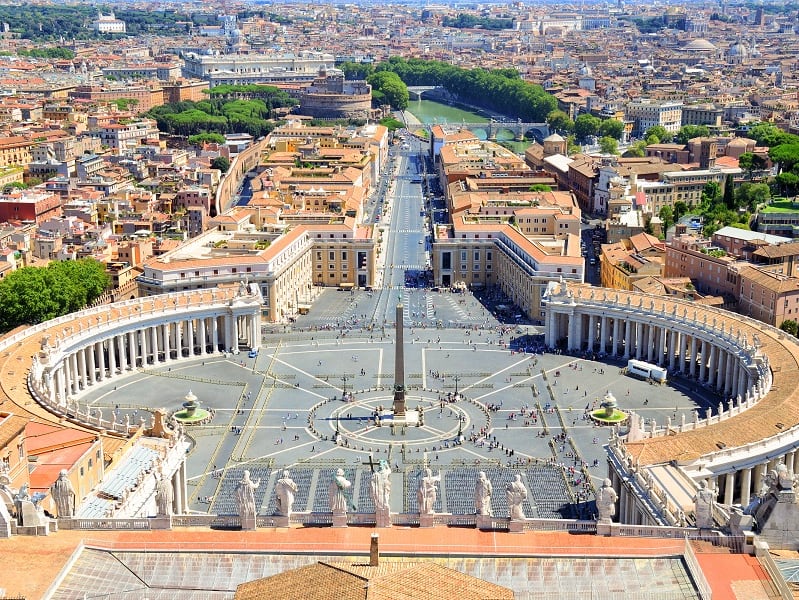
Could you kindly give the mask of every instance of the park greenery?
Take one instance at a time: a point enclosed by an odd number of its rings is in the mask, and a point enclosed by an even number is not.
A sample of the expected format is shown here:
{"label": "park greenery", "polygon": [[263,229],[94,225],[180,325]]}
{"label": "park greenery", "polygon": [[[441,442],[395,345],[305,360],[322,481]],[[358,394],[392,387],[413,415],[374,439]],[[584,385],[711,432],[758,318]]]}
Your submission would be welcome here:
{"label": "park greenery", "polygon": [[379,105],[387,104],[396,110],[405,110],[409,102],[409,95],[407,87],[396,73],[389,71],[379,71],[371,74],[367,77],[367,81],[372,87],[372,95],[373,101]]}
{"label": "park greenery", "polygon": [[0,305],[3,309],[0,313],[0,330],[5,332],[22,325],[30,325],[61,316],[85,307],[103,294],[109,283],[109,278],[102,263],[88,258],[75,261],[53,261],[46,267],[24,267],[11,273],[0,282]]}
{"label": "park greenery", "polygon": [[207,132],[189,136],[187,140],[190,145],[201,146],[205,144],[224,144],[226,140],[223,135],[216,133],[208,133]]}
{"label": "park greenery", "polygon": [[[372,73],[394,72],[405,86],[440,86],[464,103],[503,114],[512,115],[526,122],[542,122],[557,106],[557,100],[539,85],[523,81],[515,69],[466,69],[440,61],[412,58],[392,57],[387,61],[376,65],[346,62],[339,66],[347,79],[366,79],[371,82]],[[398,98],[401,104],[404,94]],[[384,97],[389,97],[383,89]],[[386,80],[393,83],[392,79]]]}
{"label": "park greenery", "polygon": [[192,136],[207,133],[223,134],[228,133],[248,133],[256,137],[267,135],[276,125],[272,119],[274,108],[296,105],[295,100],[285,92],[270,86],[256,86],[258,98],[249,99],[233,98],[246,92],[239,90],[232,91],[229,89],[223,94],[212,95],[209,99],[198,102],[185,101],[167,104],[153,108],[146,114],[157,121],[159,130],[170,134]]}
{"label": "park greenery", "polygon": [[460,13],[455,17],[445,16],[442,20],[442,26],[464,29],[478,29],[494,30],[511,29],[513,26],[513,18],[500,18],[480,17],[464,13]]}
{"label": "park greenery", "polygon": [[20,49],[16,52],[18,56],[26,57],[52,59],[63,59],[70,60],[75,57],[74,51],[63,47],[49,47],[47,48]]}
{"label": "park greenery", "polygon": [[[11,3],[0,6],[0,22],[8,23],[11,32],[21,38],[37,41],[51,41],[117,38],[129,36],[133,37],[146,34],[185,34],[196,26],[217,24],[217,13],[213,11],[205,12],[200,11],[183,13],[173,9],[153,10],[134,8],[118,4],[114,6],[78,3],[64,4],[24,3]],[[98,10],[107,14],[113,10],[117,18],[124,20],[126,24],[126,34],[104,34],[97,32],[92,28],[91,23],[97,16]]]}

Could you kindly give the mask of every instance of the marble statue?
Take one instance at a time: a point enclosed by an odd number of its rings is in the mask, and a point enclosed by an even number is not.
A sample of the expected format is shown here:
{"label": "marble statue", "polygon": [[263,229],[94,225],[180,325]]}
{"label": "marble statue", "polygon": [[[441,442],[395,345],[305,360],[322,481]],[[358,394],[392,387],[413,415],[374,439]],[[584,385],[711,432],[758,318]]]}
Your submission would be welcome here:
{"label": "marble statue", "polygon": [[256,515],[256,511],[254,495],[254,490],[260,486],[260,479],[253,481],[250,478],[250,474],[249,470],[244,470],[242,479],[238,483],[235,489],[235,499],[242,521],[246,518],[254,519]]}
{"label": "marble statue", "polygon": [[419,486],[417,490],[417,498],[420,514],[434,514],[434,507],[437,497],[437,485],[441,480],[440,470],[438,475],[433,476],[430,468],[426,468],[424,472],[424,476],[420,479]]}
{"label": "marble statue", "polygon": [[484,471],[480,471],[475,485],[475,504],[477,515],[492,516],[493,512],[492,511],[491,498],[493,490],[492,483],[487,477]]}
{"label": "marble statue", "polygon": [[350,488],[352,484],[345,476],[343,469],[338,468],[329,486],[329,499],[331,512],[335,514],[345,514],[347,511],[347,503],[346,490]]}
{"label": "marble statue", "polygon": [[275,485],[275,498],[277,514],[286,517],[290,516],[298,487],[296,483],[291,478],[288,470],[284,470],[281,477],[277,481]]}
{"label": "marble statue", "polygon": [[716,501],[715,496],[715,492],[707,487],[707,483],[704,480],[700,482],[700,487],[693,499],[695,506],[694,512],[695,514],[696,526],[701,529],[706,529],[713,528],[714,524],[713,515],[713,508]]}
{"label": "marble statue", "polygon": [[612,519],[615,513],[615,503],[618,499],[618,495],[612,485],[610,479],[605,478],[602,487],[597,491],[596,498],[596,504],[599,522],[609,523]]}
{"label": "marble statue", "polygon": [[371,497],[374,503],[377,523],[378,527],[385,527],[390,525],[390,505],[391,483],[391,476],[392,472],[389,464],[386,459],[380,459],[377,470],[372,475],[370,486]]}
{"label": "marble statue", "polygon": [[68,473],[66,469],[62,469],[57,479],[50,488],[51,494],[56,505],[57,514],[58,518],[67,518],[75,516],[75,491],[68,477]]}
{"label": "marble statue", "polygon": [[528,494],[527,490],[521,480],[521,474],[516,474],[513,482],[509,483],[506,489],[506,495],[510,513],[511,520],[521,520],[525,519],[522,505]]}
{"label": "marble statue", "polygon": [[161,517],[166,516],[171,516],[173,513],[173,496],[174,496],[172,483],[170,478],[165,476],[162,471],[157,479],[156,488],[156,493],[155,497],[157,510],[157,516]]}

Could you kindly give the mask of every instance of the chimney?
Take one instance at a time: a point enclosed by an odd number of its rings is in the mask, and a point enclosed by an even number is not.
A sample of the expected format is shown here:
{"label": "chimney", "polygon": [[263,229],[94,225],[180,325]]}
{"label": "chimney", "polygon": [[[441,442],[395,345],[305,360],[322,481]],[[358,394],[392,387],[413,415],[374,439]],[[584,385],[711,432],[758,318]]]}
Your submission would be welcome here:
{"label": "chimney", "polygon": [[371,534],[370,555],[369,566],[375,567],[379,565],[379,551],[378,546],[379,534],[373,533]]}

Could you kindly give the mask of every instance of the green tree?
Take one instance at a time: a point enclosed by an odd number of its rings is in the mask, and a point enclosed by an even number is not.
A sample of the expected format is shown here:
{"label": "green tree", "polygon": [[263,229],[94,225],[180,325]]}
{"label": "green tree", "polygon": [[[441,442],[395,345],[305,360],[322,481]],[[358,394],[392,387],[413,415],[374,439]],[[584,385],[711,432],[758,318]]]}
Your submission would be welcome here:
{"label": "green tree", "polygon": [[567,134],[572,132],[574,127],[574,121],[563,111],[558,109],[550,112],[546,117],[546,121],[551,128],[556,131],[562,133]]}
{"label": "green tree", "polygon": [[688,213],[688,207],[686,203],[682,201],[678,201],[674,203],[673,210],[673,218],[675,223],[679,221],[682,217]]}
{"label": "green tree", "polygon": [[750,212],[756,212],[759,206],[764,205],[771,199],[771,192],[769,186],[764,183],[753,184],[749,182],[745,182],[740,185],[736,191],[736,202],[737,206],[744,207]]}
{"label": "green tree", "polygon": [[204,132],[199,134],[193,135],[188,137],[188,143],[192,145],[199,146],[208,143],[225,144],[225,138],[222,134],[214,133]]}
{"label": "green tree", "polygon": [[786,143],[770,148],[768,153],[771,160],[779,164],[780,171],[792,171],[795,165],[799,164],[799,143]]}
{"label": "green tree", "polygon": [[799,324],[794,320],[785,320],[780,324],[779,329],[791,335],[796,337],[799,333]]}
{"label": "green tree", "polygon": [[210,164],[211,168],[215,169],[219,169],[223,174],[227,172],[230,166],[230,161],[227,157],[223,156],[218,156],[212,160]]}
{"label": "green tree", "polygon": [[623,134],[624,129],[624,125],[620,120],[610,118],[612,119],[606,119],[601,122],[598,129],[598,134],[602,137],[610,137],[616,140],[620,140]]}
{"label": "green tree", "polygon": [[675,137],[675,141],[680,144],[687,144],[689,140],[699,137],[705,137],[709,136],[709,128],[704,125],[683,125]]}
{"label": "green tree", "polygon": [[797,190],[799,187],[799,176],[798,176],[792,172],[785,171],[778,174],[775,178],[775,183],[777,184],[782,195],[795,195]]}
{"label": "green tree", "polygon": [[404,127],[403,123],[397,119],[393,117],[385,117],[379,121],[380,124],[386,127],[391,131],[396,131],[394,130],[400,129]]}
{"label": "green tree", "polygon": [[83,259],[76,261],[54,261],[46,267],[24,267],[13,272],[0,282],[0,305],[3,309],[0,313],[0,328],[5,331],[24,324],[34,324],[66,314],[82,308],[93,301],[104,292],[109,282],[109,278],[102,263],[91,259]]}
{"label": "green tree", "polygon": [[588,113],[584,113],[577,117],[574,122],[574,133],[578,141],[579,142],[584,143],[588,137],[597,135],[601,121],[600,119]]}
{"label": "green tree", "polygon": [[618,155],[618,143],[616,139],[609,136],[605,136],[599,139],[599,145],[602,153],[605,154]]}
{"label": "green tree", "polygon": [[780,129],[772,123],[758,123],[750,128],[747,133],[747,137],[753,139],[761,146],[773,147],[783,144],[790,144],[799,143],[799,136],[791,134]]}
{"label": "green tree", "polygon": [[538,183],[540,184],[534,184],[529,187],[527,191],[534,192],[548,192],[553,190],[549,185]]}
{"label": "green tree", "polygon": [[[665,127],[659,125],[648,127],[644,135],[644,138],[650,143],[667,143],[671,142],[673,138],[673,134],[667,131]],[[658,140],[650,142],[648,141],[652,138]]]}
{"label": "green tree", "polygon": [[632,158],[636,157],[640,158],[645,156],[646,152],[646,148],[647,142],[640,139],[639,141],[632,143],[624,153],[623,156]]}
{"label": "green tree", "polygon": [[349,61],[341,64],[337,67],[343,71],[346,80],[366,80],[374,71],[374,65],[370,63],[355,62]]}
{"label": "green tree", "polygon": [[759,155],[747,152],[741,155],[738,160],[740,168],[747,172],[747,176],[750,180],[754,171],[765,169],[767,162]]}
{"label": "green tree", "polygon": [[668,229],[670,227],[674,224],[674,212],[671,206],[665,205],[659,210],[659,216],[663,222],[664,230]]}
{"label": "green tree", "polygon": [[729,209],[737,209],[734,191],[734,180],[732,174],[728,174],[725,179],[725,182],[723,195],[723,199],[725,206]]}
{"label": "green tree", "polygon": [[373,88],[373,96],[376,101],[387,103],[397,110],[405,110],[409,102],[409,95],[407,86],[396,73],[389,71],[379,71],[370,75],[367,80]]}

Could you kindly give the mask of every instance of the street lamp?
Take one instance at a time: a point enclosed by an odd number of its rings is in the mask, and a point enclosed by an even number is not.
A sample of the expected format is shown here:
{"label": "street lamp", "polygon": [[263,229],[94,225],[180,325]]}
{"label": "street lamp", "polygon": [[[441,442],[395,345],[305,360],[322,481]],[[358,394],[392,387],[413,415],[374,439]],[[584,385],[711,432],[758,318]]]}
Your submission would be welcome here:
{"label": "street lamp", "polygon": [[457,401],[458,391],[458,384],[461,378],[462,377],[456,374],[457,375],[453,375],[453,379],[455,383],[455,390],[454,394]]}

